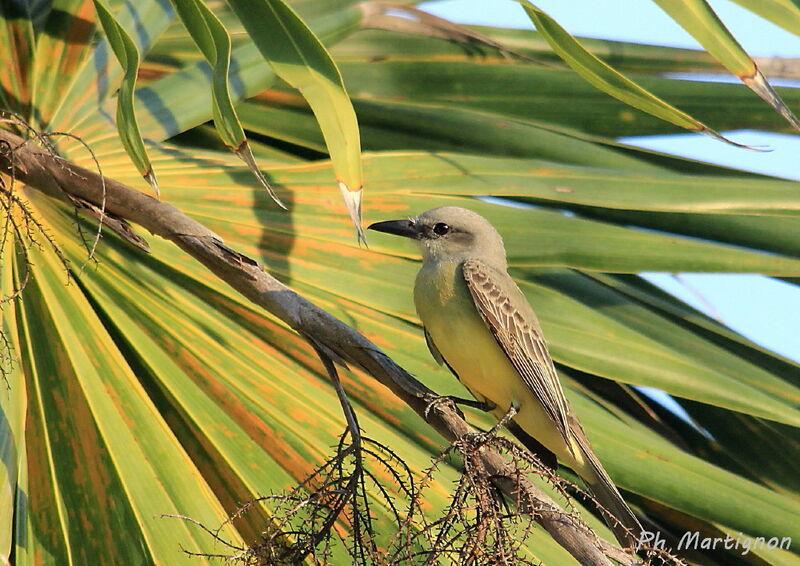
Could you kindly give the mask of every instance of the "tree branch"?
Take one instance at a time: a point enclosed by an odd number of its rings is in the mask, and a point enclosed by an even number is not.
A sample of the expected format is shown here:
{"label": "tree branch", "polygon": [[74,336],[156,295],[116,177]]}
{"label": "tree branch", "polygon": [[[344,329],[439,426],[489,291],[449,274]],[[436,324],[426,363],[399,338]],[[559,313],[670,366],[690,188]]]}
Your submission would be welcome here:
{"label": "tree branch", "polygon": [[[105,210],[120,218],[136,223],[154,234],[171,241],[248,299],[282,320],[312,343],[325,349],[326,353],[362,369],[391,390],[423,418],[429,405],[438,395],[413,377],[362,335],[296,293],[262,270],[257,262],[227,247],[218,236],[174,207],[109,178],[102,179],[98,174],[58,158],[28,141],[0,128],[0,171],[14,175],[16,179],[54,198],[73,204],[71,196],[98,205],[105,199]],[[513,464],[494,450],[487,448],[481,453],[487,471],[495,477],[499,488],[528,513],[563,547],[583,565],[608,566],[610,558],[623,565],[633,565],[638,561],[623,550],[601,540],[586,526],[572,519],[543,491],[531,482],[514,474]],[[450,404],[439,404],[426,416],[431,425],[450,442],[475,431]]]}

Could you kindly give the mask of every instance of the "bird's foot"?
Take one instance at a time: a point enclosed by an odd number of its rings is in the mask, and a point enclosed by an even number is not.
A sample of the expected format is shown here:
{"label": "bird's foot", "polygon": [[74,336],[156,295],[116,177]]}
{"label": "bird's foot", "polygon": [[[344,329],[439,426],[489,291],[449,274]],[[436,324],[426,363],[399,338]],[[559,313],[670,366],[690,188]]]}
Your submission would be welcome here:
{"label": "bird's foot", "polygon": [[429,419],[429,413],[441,405],[451,403],[458,409],[458,405],[468,406],[483,411],[488,412],[494,409],[494,405],[487,402],[483,402],[475,400],[444,395],[435,398],[425,407],[424,416],[427,422]]}
{"label": "bird's foot", "polygon": [[504,427],[518,414],[519,408],[516,404],[512,404],[509,408],[507,412],[495,426],[490,430],[496,432],[497,429]]}
{"label": "bird's foot", "polygon": [[500,430],[508,424],[518,413],[518,408],[516,405],[512,404],[507,412],[492,428],[485,432],[468,435],[470,442],[477,446],[485,444],[496,438]]}

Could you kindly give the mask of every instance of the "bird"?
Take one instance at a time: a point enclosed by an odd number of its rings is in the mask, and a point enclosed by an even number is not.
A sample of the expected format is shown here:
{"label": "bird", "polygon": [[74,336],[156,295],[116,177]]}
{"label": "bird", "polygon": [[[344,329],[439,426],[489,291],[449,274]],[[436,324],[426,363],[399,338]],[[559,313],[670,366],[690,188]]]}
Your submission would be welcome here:
{"label": "bird", "polygon": [[509,430],[552,468],[558,459],[580,476],[598,501],[613,517],[604,517],[620,543],[634,547],[643,528],[596,456],[584,431],[566,398],[536,315],[524,295],[508,273],[506,254],[502,237],[489,221],[471,210],[451,205],[430,209],[412,218],[373,223],[367,229],[416,240],[424,258],[414,284],[414,302],[430,352],[438,363],[446,365],[477,401],[485,406],[501,421],[509,421]]}

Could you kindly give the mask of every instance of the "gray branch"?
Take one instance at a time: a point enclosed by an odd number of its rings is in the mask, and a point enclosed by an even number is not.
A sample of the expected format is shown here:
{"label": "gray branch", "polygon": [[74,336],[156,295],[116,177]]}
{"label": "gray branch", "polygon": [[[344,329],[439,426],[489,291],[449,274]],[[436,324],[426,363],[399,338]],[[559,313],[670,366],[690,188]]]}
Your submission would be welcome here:
{"label": "gray branch", "polygon": [[[18,136],[0,128],[0,171],[14,175],[17,180],[52,197],[74,205],[75,198],[99,206],[105,194],[106,212],[139,225],[154,234],[171,241],[248,299],[282,320],[313,344],[323,347],[327,354],[360,368],[386,386],[424,419],[427,406],[438,396],[398,365],[375,345],[353,329],[288,288],[263,270],[255,261],[226,246],[220,237],[176,208],[111,179],[103,179],[96,173],[60,159]],[[600,539],[586,526],[574,520],[553,500],[533,483],[513,473],[513,463],[488,446],[482,453],[483,462],[488,472],[495,476],[498,487],[513,501],[526,502],[520,510],[528,513],[563,547],[583,565],[609,566],[609,558],[623,565],[633,565],[639,561],[623,550]],[[476,432],[458,413],[453,406],[442,403],[428,414],[428,421],[442,436],[451,441]]]}

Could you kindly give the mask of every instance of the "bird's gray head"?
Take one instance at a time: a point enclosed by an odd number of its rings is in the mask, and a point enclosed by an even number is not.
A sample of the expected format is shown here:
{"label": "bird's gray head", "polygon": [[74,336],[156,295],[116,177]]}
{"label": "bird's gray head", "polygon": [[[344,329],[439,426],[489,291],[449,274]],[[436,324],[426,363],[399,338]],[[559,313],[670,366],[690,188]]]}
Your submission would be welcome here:
{"label": "bird's gray head", "polygon": [[369,229],[415,239],[419,244],[425,261],[462,261],[468,259],[479,259],[496,268],[506,270],[506,256],[501,236],[487,220],[473,211],[458,207],[446,206],[432,209],[410,219],[381,222],[370,225]]}

